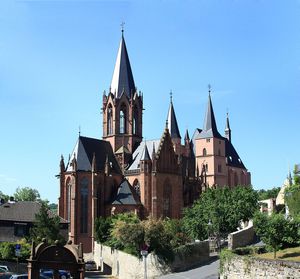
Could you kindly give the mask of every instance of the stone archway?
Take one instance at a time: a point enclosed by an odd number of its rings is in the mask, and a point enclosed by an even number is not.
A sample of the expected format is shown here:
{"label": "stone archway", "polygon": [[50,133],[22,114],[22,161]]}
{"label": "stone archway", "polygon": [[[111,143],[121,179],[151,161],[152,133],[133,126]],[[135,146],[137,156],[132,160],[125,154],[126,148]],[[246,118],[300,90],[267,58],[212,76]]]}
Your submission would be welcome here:
{"label": "stone archway", "polygon": [[83,255],[82,244],[78,245],[73,245],[70,240],[65,246],[60,245],[57,241],[54,245],[50,245],[44,240],[36,248],[34,243],[32,243],[31,254],[30,258],[28,260],[28,279],[34,279],[39,278],[39,274],[41,269],[50,269],[54,271],[54,279],[59,279],[59,270],[68,270],[71,274],[72,278],[77,279],[84,279],[85,264],[83,259]]}

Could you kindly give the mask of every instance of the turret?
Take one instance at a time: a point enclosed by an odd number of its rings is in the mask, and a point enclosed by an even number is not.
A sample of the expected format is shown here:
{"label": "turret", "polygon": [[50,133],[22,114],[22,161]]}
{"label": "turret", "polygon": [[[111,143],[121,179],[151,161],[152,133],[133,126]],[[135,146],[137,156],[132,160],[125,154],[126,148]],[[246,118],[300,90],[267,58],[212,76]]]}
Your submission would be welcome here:
{"label": "turret", "polygon": [[229,121],[229,116],[227,111],[226,125],[225,130],[225,136],[229,141],[230,143],[231,141],[231,131]]}

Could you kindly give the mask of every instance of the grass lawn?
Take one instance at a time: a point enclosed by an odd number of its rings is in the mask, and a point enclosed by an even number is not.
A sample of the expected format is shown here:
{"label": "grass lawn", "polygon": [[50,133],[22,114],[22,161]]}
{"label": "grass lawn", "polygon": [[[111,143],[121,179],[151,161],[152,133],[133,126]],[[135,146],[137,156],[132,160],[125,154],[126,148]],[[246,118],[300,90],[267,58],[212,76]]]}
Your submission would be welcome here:
{"label": "grass lawn", "polygon": [[[285,260],[290,261],[300,262],[300,247],[296,247],[292,248],[289,248],[282,250],[277,251],[277,259],[281,260]],[[274,254],[273,252],[269,252],[271,253],[257,254],[256,257],[266,259],[274,259]]]}

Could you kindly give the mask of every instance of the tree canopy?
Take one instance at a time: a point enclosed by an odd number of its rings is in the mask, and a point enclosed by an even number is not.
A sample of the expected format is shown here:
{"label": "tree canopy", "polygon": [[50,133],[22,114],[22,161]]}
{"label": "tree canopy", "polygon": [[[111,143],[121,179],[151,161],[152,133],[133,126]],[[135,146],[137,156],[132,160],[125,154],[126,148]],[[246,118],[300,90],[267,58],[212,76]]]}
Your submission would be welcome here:
{"label": "tree canopy", "polygon": [[38,191],[38,190],[28,187],[22,187],[24,188],[18,187],[15,192],[14,195],[15,200],[20,201],[40,201],[40,195]]}
{"label": "tree canopy", "polygon": [[298,168],[299,167],[295,166],[293,180],[293,184],[285,189],[285,200],[289,210],[289,214],[294,217],[300,215],[300,177],[299,173]]}
{"label": "tree canopy", "polygon": [[272,198],[276,198],[281,188],[279,187],[274,187],[271,189],[267,189],[269,190],[262,189],[257,191],[258,193],[258,199],[259,201],[264,200],[266,200]]}
{"label": "tree canopy", "polygon": [[257,192],[250,187],[239,186],[232,189],[225,187],[213,189],[211,188],[205,191],[195,203],[192,207],[184,210],[183,224],[189,236],[193,239],[198,239],[202,240],[208,238],[208,234],[212,234],[224,237],[229,233],[237,230],[240,220],[246,221],[250,219],[258,208],[258,197]]}
{"label": "tree canopy", "polygon": [[42,203],[41,208],[38,214],[36,214],[35,219],[34,227],[30,230],[30,239],[35,241],[38,242],[42,240],[44,238],[46,238],[49,243],[54,243],[56,239],[57,240],[61,243],[65,241],[63,237],[60,233],[60,218],[57,216],[50,216],[49,212],[50,210],[46,203]]}

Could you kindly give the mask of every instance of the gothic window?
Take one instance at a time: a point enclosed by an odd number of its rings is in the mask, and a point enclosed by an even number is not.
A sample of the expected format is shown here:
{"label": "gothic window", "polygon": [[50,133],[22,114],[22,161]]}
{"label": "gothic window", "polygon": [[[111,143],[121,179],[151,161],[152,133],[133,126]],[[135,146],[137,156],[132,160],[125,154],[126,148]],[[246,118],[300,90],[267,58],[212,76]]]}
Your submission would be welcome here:
{"label": "gothic window", "polygon": [[221,152],[219,148],[218,151],[218,156],[221,156]]}
{"label": "gothic window", "polygon": [[67,209],[66,216],[68,221],[72,220],[71,219],[71,215],[70,217],[71,213],[71,184],[68,180],[66,188],[66,199]]}
{"label": "gothic window", "polygon": [[164,218],[169,217],[171,217],[171,187],[169,182],[167,181],[165,181],[163,189],[163,216]]}
{"label": "gothic window", "polygon": [[203,156],[206,156],[207,154],[206,148],[203,148]]}
{"label": "gothic window", "polygon": [[80,225],[80,232],[83,233],[87,233],[88,229],[88,180],[87,178],[83,178],[80,183]]}
{"label": "gothic window", "polygon": [[138,134],[138,111],[137,107],[134,108],[133,123],[133,133],[134,135]]}
{"label": "gothic window", "polygon": [[138,180],[135,180],[133,184],[133,187],[137,195],[140,197],[140,193],[141,195],[140,190],[140,185]]}
{"label": "gothic window", "polygon": [[205,167],[206,172],[208,172],[208,164],[206,164]]}
{"label": "gothic window", "polygon": [[107,134],[110,135],[113,133],[112,125],[113,117],[112,109],[111,104],[108,108],[107,119]]}
{"label": "gothic window", "polygon": [[122,134],[126,133],[126,109],[125,105],[122,105],[121,109],[120,110],[120,131],[118,131]]}

